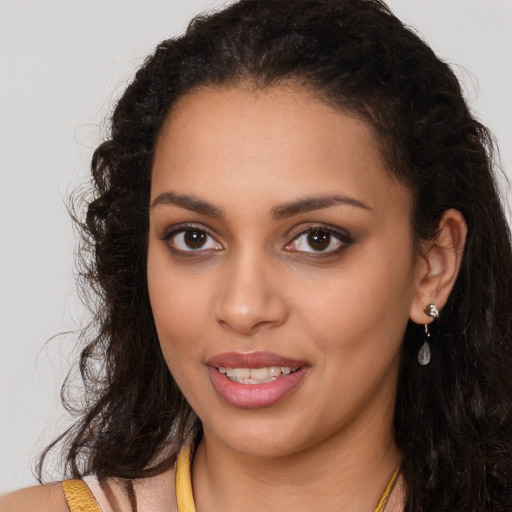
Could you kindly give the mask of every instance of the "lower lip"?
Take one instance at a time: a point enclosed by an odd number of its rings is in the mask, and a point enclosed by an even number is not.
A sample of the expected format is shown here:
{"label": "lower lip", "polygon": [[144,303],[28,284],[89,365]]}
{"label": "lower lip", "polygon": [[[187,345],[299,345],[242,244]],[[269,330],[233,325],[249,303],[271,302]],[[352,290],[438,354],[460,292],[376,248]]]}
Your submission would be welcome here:
{"label": "lower lip", "polygon": [[280,377],[273,381],[262,384],[243,384],[231,381],[225,375],[220,373],[217,368],[209,367],[210,378],[215,389],[219,396],[228,404],[238,408],[243,408],[247,409],[268,407],[282,400],[292,392],[301,381],[308,371],[308,367],[305,366],[292,373],[285,376]]}

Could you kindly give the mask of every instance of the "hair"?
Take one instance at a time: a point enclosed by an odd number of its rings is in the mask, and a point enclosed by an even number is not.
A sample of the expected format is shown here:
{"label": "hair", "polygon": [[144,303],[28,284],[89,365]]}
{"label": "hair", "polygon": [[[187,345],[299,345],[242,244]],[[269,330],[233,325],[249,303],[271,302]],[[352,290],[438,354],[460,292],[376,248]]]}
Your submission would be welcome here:
{"label": "hair", "polygon": [[109,138],[95,150],[92,162],[94,194],[81,227],[86,266],[83,285],[96,295],[95,323],[79,361],[86,394],[85,410],[73,428],[58,439],[66,441],[66,470],[73,476],[94,473],[100,478],[114,476],[128,479],[158,474],[174,462],[177,448],[191,430],[200,435],[200,423],[175,383],[162,356],[149,301],[146,278],[146,256],[151,172],[154,147],[166,116],[177,99],[199,87],[236,87],[247,83],[259,90],[288,83],[309,90],[338,110],[365,120],[373,129],[391,174],[410,188],[413,198],[412,223],[417,240],[434,239],[442,213],[453,207],[462,213],[469,227],[460,272],[440,319],[432,326],[432,363],[422,368],[416,360],[421,341],[421,327],[410,322],[404,336],[394,419],[395,442],[404,455],[402,471],[407,491],[405,511],[509,511],[512,500],[512,254],[510,233],[497,190],[492,135],[470,113],[454,73],[415,32],[404,26],[381,0],[242,0],[214,14],[194,18],[183,36],[162,42],[140,68],[113,111]]}

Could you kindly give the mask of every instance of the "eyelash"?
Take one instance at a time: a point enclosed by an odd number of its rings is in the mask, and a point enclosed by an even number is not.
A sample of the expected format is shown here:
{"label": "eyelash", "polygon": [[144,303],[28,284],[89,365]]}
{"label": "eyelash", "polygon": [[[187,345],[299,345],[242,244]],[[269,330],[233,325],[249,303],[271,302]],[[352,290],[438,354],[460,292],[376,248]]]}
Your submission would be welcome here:
{"label": "eyelash", "polygon": [[[321,225],[313,225],[301,230],[288,244],[286,244],[284,249],[290,252],[295,252],[310,258],[319,258],[331,256],[339,253],[346,249],[353,241],[351,237],[346,231],[337,229],[330,226],[319,224]],[[315,233],[321,233],[328,236],[328,244],[324,249],[318,250],[313,249],[307,239]],[[290,247],[302,238],[304,237],[311,250],[295,250]],[[337,247],[329,249],[329,247],[335,238],[340,243]]]}
{"label": "eyelash", "polygon": [[[309,258],[317,258],[326,257],[340,253],[350,245],[353,240],[347,232],[336,229],[329,226],[328,225],[313,225],[299,231],[283,248],[286,252],[296,253]],[[223,247],[215,238],[208,229],[201,225],[189,224],[183,224],[176,227],[164,235],[162,239],[170,248],[174,252],[186,256],[193,256],[215,251],[222,251]],[[196,233],[202,236],[206,235],[204,244],[196,248],[189,247],[185,248],[176,247],[176,240],[180,236],[184,237],[180,242],[184,244],[188,243],[184,239],[187,233],[191,234]],[[324,249],[316,250],[310,246],[310,240],[306,239],[316,233],[327,234],[327,244]],[[311,250],[299,250],[292,248],[301,238],[305,238]],[[333,242],[332,238],[336,239],[340,243],[337,247],[329,249]],[[204,248],[205,245],[214,243],[214,246]]]}
{"label": "eyelash", "polygon": [[[216,241],[214,236],[203,226],[192,224],[181,224],[165,234],[162,240],[167,243],[171,250],[185,256],[191,256],[199,254],[203,254],[206,252],[223,250],[222,246]],[[188,249],[184,248],[179,248],[172,245],[172,241],[177,239],[181,235],[184,237],[188,233],[196,233],[206,235],[210,240],[206,239],[206,245],[212,241],[215,243],[216,247],[211,247],[203,248],[202,246],[194,249],[190,247]]]}

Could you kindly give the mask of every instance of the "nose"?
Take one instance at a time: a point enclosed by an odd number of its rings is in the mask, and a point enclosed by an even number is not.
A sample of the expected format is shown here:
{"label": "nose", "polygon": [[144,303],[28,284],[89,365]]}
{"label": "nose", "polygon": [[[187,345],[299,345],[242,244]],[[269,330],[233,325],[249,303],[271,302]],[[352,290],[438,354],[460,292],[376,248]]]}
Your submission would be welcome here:
{"label": "nose", "polygon": [[281,325],[286,322],[289,314],[283,291],[283,280],[279,278],[279,270],[260,255],[249,253],[230,262],[222,278],[223,280],[214,307],[215,320],[223,327],[241,335],[248,336],[253,335],[260,331]]}

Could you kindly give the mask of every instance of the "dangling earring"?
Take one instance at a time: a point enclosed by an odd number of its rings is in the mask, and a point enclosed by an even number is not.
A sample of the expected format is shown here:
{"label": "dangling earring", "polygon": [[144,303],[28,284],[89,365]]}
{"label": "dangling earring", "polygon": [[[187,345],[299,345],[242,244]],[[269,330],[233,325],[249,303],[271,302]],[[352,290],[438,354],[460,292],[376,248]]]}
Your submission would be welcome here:
{"label": "dangling earring", "polygon": [[[425,324],[424,329],[424,342],[418,353],[418,363],[424,366],[430,363],[431,356],[429,342],[430,335],[428,327],[428,324]],[[435,319],[439,317],[439,312],[437,308],[434,304],[428,304],[424,311],[426,315]]]}

